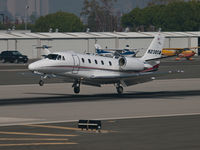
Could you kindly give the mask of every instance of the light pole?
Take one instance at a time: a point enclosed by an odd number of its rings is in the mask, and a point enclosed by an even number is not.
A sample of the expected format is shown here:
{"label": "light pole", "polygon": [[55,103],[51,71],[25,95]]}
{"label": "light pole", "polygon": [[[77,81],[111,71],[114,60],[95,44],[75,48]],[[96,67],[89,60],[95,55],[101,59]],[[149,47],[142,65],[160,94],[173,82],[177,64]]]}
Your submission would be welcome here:
{"label": "light pole", "polygon": [[28,16],[27,18],[28,14],[28,11],[29,7],[30,6],[26,5],[25,14],[25,30],[27,30],[27,24],[28,18],[27,20]]}

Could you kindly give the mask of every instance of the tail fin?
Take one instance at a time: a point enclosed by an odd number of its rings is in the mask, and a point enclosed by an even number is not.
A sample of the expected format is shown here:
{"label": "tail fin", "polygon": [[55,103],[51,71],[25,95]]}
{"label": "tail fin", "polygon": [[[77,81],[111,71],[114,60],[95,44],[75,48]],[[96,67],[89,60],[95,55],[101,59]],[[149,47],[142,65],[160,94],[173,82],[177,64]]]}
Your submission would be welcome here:
{"label": "tail fin", "polygon": [[99,44],[95,44],[95,49],[98,50],[102,49],[100,45]]}
{"label": "tail fin", "polygon": [[51,54],[50,50],[47,48],[51,48],[49,46],[43,45],[44,53],[44,55],[48,55]]}
{"label": "tail fin", "polygon": [[150,45],[145,54],[141,59],[145,61],[157,59],[161,58],[162,54],[163,44],[164,46],[164,41],[165,37],[161,35],[160,31],[154,38]]}

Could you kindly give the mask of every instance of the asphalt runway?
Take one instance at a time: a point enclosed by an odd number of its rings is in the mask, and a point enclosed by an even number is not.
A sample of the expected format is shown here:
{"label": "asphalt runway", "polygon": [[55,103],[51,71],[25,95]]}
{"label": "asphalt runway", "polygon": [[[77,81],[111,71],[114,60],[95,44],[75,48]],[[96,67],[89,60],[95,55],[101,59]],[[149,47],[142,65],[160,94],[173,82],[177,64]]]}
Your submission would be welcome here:
{"label": "asphalt runway", "polygon": [[[91,119],[129,118],[133,118],[149,116],[157,117],[162,116],[186,115],[191,114],[200,114],[200,87],[199,89],[200,79],[196,79],[190,79],[158,80],[151,82],[140,84],[132,87],[128,87],[123,95],[120,96],[114,93],[114,88],[110,86],[106,86],[100,91],[101,88],[88,87],[82,87],[82,94],[78,95],[65,93],[72,93],[71,87],[64,88],[66,84],[50,84],[43,87],[38,87],[38,85],[29,85],[29,89],[27,85],[11,89],[11,85],[3,89],[0,86],[0,91],[6,90],[0,95],[6,98],[0,100],[1,105],[0,110],[0,121],[1,125],[15,125],[27,123],[38,123],[70,121],[76,121],[82,118]],[[5,91],[10,91],[5,95]],[[15,89],[20,89],[19,91]],[[13,96],[17,98],[12,98]]]}
{"label": "asphalt runway", "polygon": [[[37,80],[33,75],[25,78],[21,75],[27,73],[26,65],[21,64],[14,66],[7,64],[8,68],[0,65],[1,70],[0,103],[0,149],[10,150],[17,149],[21,150],[26,149],[48,149],[52,150],[57,149],[98,149],[96,150],[105,149],[113,150],[120,149],[153,149],[151,150],[160,149],[174,149],[179,150],[196,149],[200,149],[199,141],[200,137],[200,82],[199,73],[200,61],[197,56],[194,61],[184,61],[175,62],[171,60],[162,61],[160,71],[177,70],[184,70],[184,73],[172,74],[162,77],[158,77],[158,80],[137,85],[125,88],[125,94],[120,96],[116,94],[115,88],[111,85],[104,86],[100,88],[85,86],[81,86],[81,92],[78,96],[74,94],[70,83],[58,83],[62,80],[53,80],[51,84],[47,84],[43,87],[39,87],[37,84],[33,84]],[[103,128],[101,134],[94,131],[82,131],[77,128],[77,119],[98,119],[102,120]]]}

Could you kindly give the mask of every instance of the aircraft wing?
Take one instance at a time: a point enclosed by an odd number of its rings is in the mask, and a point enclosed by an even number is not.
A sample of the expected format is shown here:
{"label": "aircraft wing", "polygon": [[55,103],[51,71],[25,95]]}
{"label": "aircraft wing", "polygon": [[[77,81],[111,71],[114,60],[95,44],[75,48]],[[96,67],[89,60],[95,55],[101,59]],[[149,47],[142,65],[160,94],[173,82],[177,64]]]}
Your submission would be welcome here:
{"label": "aircraft wing", "polygon": [[184,48],[163,48],[163,50],[184,50]]}
{"label": "aircraft wing", "polygon": [[186,48],[163,48],[163,50],[178,50],[182,51],[187,50],[197,49],[200,48],[200,47],[188,47]]}
{"label": "aircraft wing", "polygon": [[170,71],[168,72],[148,72],[134,73],[128,73],[130,74],[126,73],[128,74],[117,75],[113,75],[105,76],[102,75],[98,76],[94,76],[94,75],[90,78],[95,79],[120,79],[129,78],[133,78],[141,76],[149,76],[150,74],[150,76],[158,74],[162,75],[160,74],[169,74],[173,72]]}
{"label": "aircraft wing", "polygon": [[92,79],[101,80],[103,80],[107,82],[112,81],[120,81],[123,85],[128,86],[129,86],[141,83],[148,82],[153,80],[157,77],[166,75],[171,74],[177,73],[181,73],[184,71],[177,71],[175,72],[170,71],[166,72],[145,72],[137,73],[131,74],[133,73],[120,75],[108,76],[93,76]]}

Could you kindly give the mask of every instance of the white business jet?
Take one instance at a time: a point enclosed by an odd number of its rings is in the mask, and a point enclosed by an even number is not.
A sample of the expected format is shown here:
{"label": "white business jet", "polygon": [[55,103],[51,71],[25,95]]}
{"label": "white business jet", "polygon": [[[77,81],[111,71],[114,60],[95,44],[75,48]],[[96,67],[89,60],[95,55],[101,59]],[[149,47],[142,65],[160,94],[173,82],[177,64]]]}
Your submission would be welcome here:
{"label": "white business jet", "polygon": [[146,52],[143,57],[139,58],[133,57],[117,56],[109,57],[101,56],[93,54],[83,54],[72,52],[57,52],[48,54],[46,58],[32,63],[28,66],[29,70],[37,74],[41,75],[41,79],[39,83],[42,86],[44,83],[44,79],[48,77],[63,77],[71,80],[69,81],[73,83],[72,87],[74,88],[74,93],[80,93],[80,85],[83,84],[100,87],[103,84],[115,84],[118,94],[123,94],[123,87],[145,82],[152,80],[156,70],[158,70],[159,65],[160,61],[158,61],[161,57],[164,41],[164,36],[159,32],[154,38]]}

